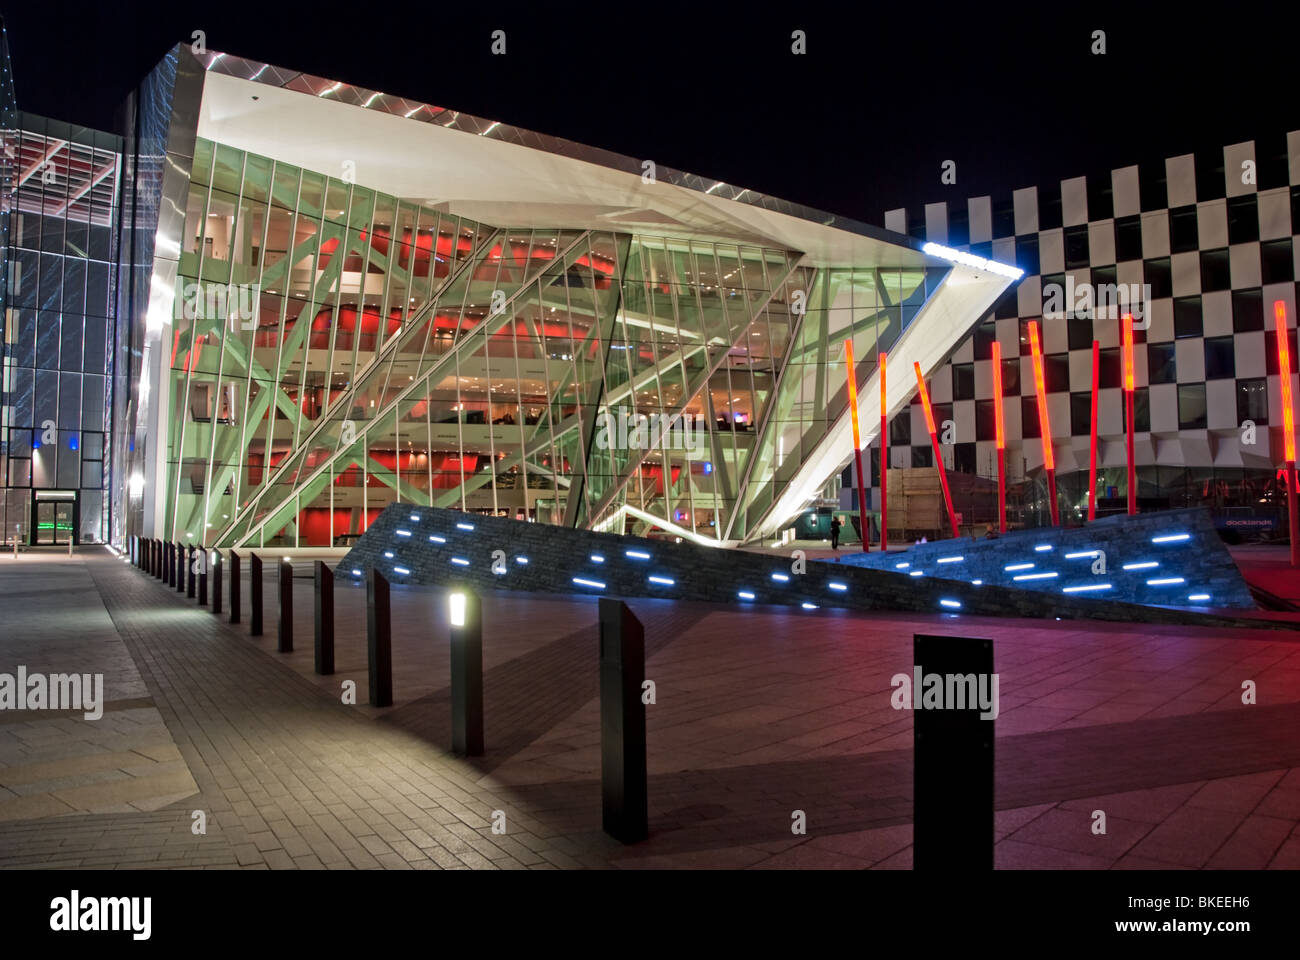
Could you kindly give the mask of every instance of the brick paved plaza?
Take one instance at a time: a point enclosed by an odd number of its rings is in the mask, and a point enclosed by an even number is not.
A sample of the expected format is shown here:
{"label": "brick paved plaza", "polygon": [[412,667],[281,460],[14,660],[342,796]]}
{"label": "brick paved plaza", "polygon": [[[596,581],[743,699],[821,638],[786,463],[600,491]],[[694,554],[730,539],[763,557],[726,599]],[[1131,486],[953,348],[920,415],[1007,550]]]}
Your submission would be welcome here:
{"label": "brick paved plaza", "polygon": [[[1300,631],[1199,629],[1118,624],[760,609],[650,600],[629,602],[646,627],[647,673],[658,689],[648,715],[650,838],[627,848],[601,833],[596,606],[594,599],[495,593],[483,597],[486,756],[468,761],[451,755],[448,630],[441,593],[394,589],[394,707],[367,706],[364,591],[339,581],[336,675],[312,674],[312,581],[296,580],[295,653],[277,654],[275,592],[267,579],[266,636],[249,637],[246,623],[234,626],[101,548],[86,547],[74,556],[35,553],[0,560],[0,670],[104,673],[104,714],[96,721],[75,712],[0,712],[0,864],[7,867],[194,868],[907,868],[911,867],[912,715],[890,708],[890,676],[911,669],[914,632],[992,637],[1002,686],[996,749],[996,865],[1001,868],[1300,868]],[[1258,705],[1241,704],[1244,680],[1256,681]],[[355,680],[358,705],[341,702],[342,683]],[[790,833],[795,809],[807,815],[807,835]],[[1106,812],[1107,834],[1092,834],[1094,810]],[[190,831],[195,810],[207,814],[206,835]],[[492,833],[493,811],[505,811],[506,833]]]}

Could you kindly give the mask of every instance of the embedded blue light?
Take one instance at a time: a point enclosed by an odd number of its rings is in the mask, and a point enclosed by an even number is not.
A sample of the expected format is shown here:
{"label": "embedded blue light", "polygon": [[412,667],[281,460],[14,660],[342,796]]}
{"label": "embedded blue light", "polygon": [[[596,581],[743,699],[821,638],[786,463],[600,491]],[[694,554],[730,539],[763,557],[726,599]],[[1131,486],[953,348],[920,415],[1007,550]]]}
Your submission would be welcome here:
{"label": "embedded blue light", "polygon": [[1033,568],[1036,565],[1032,563],[1021,563],[1017,564],[1007,565],[1003,567],[1005,572],[1011,572]]}
{"label": "embedded blue light", "polygon": [[397,536],[409,537],[412,535],[410,531],[401,529],[395,531]]}
{"label": "embedded blue light", "polygon": [[1035,552],[1045,552],[1050,551],[1054,548],[1050,545],[1045,544],[1043,545],[1036,545],[1034,548]]}
{"label": "embedded blue light", "polygon": [[1046,579],[1057,578],[1058,572],[1042,572],[1031,574],[1021,574],[1014,577],[1014,581],[1022,581]]}
{"label": "embedded blue light", "polygon": [[942,564],[960,562],[964,561],[964,555],[958,555],[956,556],[942,557],[937,559],[937,563]]}
{"label": "embedded blue light", "polygon": [[601,582],[577,577],[572,578],[572,582],[579,585],[586,586],[598,589],[605,589],[605,584]]}
{"label": "embedded blue light", "polygon": [[895,563],[895,569],[905,569],[910,567],[910,563],[906,562]]}
{"label": "embedded blue light", "polygon": [[1186,582],[1184,577],[1170,577],[1166,578],[1147,579],[1146,583],[1150,586],[1161,586],[1182,584]]}
{"label": "embedded blue light", "polygon": [[468,559],[453,557],[450,562],[456,565],[468,567],[470,563]]}
{"label": "embedded blue light", "polygon": [[1180,534],[1162,535],[1151,539],[1151,543],[1156,544],[1190,541],[1190,534],[1186,533]]}
{"label": "embedded blue light", "polygon": [[1159,566],[1159,562],[1150,561],[1145,562],[1140,562],[1124,564],[1122,569],[1126,571],[1136,570],[1151,569]]}
{"label": "embedded blue light", "polygon": [[410,575],[410,570],[406,568],[399,566],[395,566],[394,569],[395,573]]}
{"label": "embedded blue light", "polygon": [[738,596],[742,599],[749,600],[751,601],[755,599],[755,594],[751,592],[745,591],[739,591]]}
{"label": "embedded blue light", "polygon": [[703,464],[703,474],[707,476],[713,474],[713,466],[711,462],[705,461]]}
{"label": "embedded blue light", "polygon": [[1065,559],[1093,558],[1098,555],[1098,551],[1093,550],[1091,551],[1074,552],[1065,554]]}
{"label": "embedded blue light", "polygon": [[601,555],[597,554],[593,554],[589,556],[591,560],[596,563],[605,563],[605,558]]}
{"label": "embedded blue light", "polygon": [[362,571],[354,568],[352,571],[352,576],[362,576]]}
{"label": "embedded blue light", "polygon": [[528,558],[523,556],[519,556],[515,558],[517,564],[526,565],[529,563]]}
{"label": "embedded blue light", "polygon": [[982,585],[983,583],[982,579],[976,579],[971,581],[971,585]]}
{"label": "embedded blue light", "polygon": [[650,554],[642,551],[630,550],[625,551],[625,555],[630,558],[646,560],[650,559]]}
{"label": "embedded blue light", "polygon": [[1062,588],[1062,593],[1092,592],[1103,590],[1108,590],[1112,588],[1111,583],[1103,583],[1099,584],[1094,584],[1080,585]]}
{"label": "embedded blue light", "polygon": [[419,522],[421,518],[419,514],[411,514],[409,518],[414,522]]}
{"label": "embedded blue light", "polygon": [[69,436],[69,446],[70,450],[74,451],[78,451],[78,438],[75,436]]}
{"label": "embedded blue light", "polygon": [[651,576],[647,579],[652,583],[669,586],[675,585],[675,580],[666,577],[656,576]]}
{"label": "embedded blue light", "polygon": [[386,551],[383,556],[388,559],[392,559],[395,555],[390,551]]}
{"label": "embedded blue light", "polygon": [[924,571],[918,570],[908,572],[910,577],[919,577],[924,575]]}
{"label": "embedded blue light", "polygon": [[789,582],[789,576],[785,574],[778,573],[771,574],[771,579],[781,582]]}
{"label": "embedded blue light", "polygon": [[959,601],[948,599],[940,599],[939,603],[945,607],[953,609],[959,609],[963,606]]}
{"label": "embedded blue light", "polygon": [[1195,601],[1207,601],[1211,599],[1211,595],[1207,593],[1199,593],[1197,594],[1192,594],[1188,596],[1188,600]]}
{"label": "embedded blue light", "polygon": [[848,588],[846,584],[836,582],[832,582],[828,584],[829,589],[839,592],[845,592]]}
{"label": "embedded blue light", "polygon": [[462,530],[469,531],[474,530],[474,525],[469,523],[458,522],[456,525],[457,528]]}
{"label": "embedded blue light", "polygon": [[447,542],[445,538],[435,535],[429,535],[429,541],[441,544],[445,544]]}
{"label": "embedded blue light", "polygon": [[806,601],[801,604],[802,609],[812,610],[818,608],[816,604]]}

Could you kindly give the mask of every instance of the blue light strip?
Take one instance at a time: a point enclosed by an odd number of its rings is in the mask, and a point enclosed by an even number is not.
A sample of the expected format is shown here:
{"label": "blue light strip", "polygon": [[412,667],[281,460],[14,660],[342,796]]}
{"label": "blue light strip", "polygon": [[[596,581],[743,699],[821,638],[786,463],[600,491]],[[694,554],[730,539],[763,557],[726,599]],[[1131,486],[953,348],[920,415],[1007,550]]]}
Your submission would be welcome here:
{"label": "blue light strip", "polygon": [[828,584],[829,589],[839,592],[845,592],[848,588],[846,584],[836,582],[832,582]]}
{"label": "blue light strip", "polygon": [[819,608],[816,604],[806,601],[801,604],[802,609],[812,610]]}
{"label": "blue light strip", "polygon": [[654,576],[648,577],[649,582],[669,586],[675,585],[675,580],[666,577]]}
{"label": "blue light strip", "polygon": [[390,551],[386,551],[383,556],[388,559],[394,559],[394,554]]}
{"label": "blue light strip", "polygon": [[602,555],[596,554],[591,554],[590,557],[591,560],[596,563],[604,563],[605,559]]}
{"label": "blue light strip", "polygon": [[1150,561],[1142,562],[1126,564],[1123,565],[1122,569],[1126,571],[1147,569],[1151,569],[1159,566],[1159,562]]}
{"label": "blue light strip", "polygon": [[910,567],[910,563],[906,562],[895,563],[895,569],[906,569]]}
{"label": "blue light strip", "polygon": [[435,535],[429,535],[429,541],[441,544],[445,544],[447,542],[445,538]]}
{"label": "blue light strip", "polygon": [[456,526],[459,529],[467,531],[471,531],[475,529],[474,525],[469,523],[457,523]]}
{"label": "blue light strip", "polygon": [[605,589],[605,584],[600,582],[577,577],[572,578],[572,582],[579,585],[591,587],[599,589]]}
{"label": "blue light strip", "polygon": [[1020,570],[1030,569],[1034,567],[1035,563],[1021,563],[1004,566],[1004,572],[1012,572]]}
{"label": "blue light strip", "polygon": [[453,564],[467,567],[471,565],[468,559],[453,557],[450,562]]}
{"label": "blue light strip", "polygon": [[1024,581],[1056,578],[1059,574],[1056,572],[1043,572],[1031,574],[1023,574],[1013,577],[1014,581]]}
{"label": "blue light strip", "polygon": [[1148,579],[1146,582],[1148,586],[1158,586],[1182,584],[1186,582],[1184,577],[1171,577],[1167,578]]}
{"label": "blue light strip", "polygon": [[983,584],[982,579],[976,579],[971,581],[971,584],[978,586]]}
{"label": "blue light strip", "polygon": [[949,599],[940,599],[939,604],[947,608],[960,609],[963,605],[958,601]]}
{"label": "blue light strip", "polygon": [[1179,542],[1184,542],[1190,540],[1190,534],[1183,533],[1181,534],[1164,535],[1150,539],[1152,544],[1157,544]]}
{"label": "blue light strip", "polygon": [[785,574],[779,573],[771,574],[771,579],[776,581],[783,582],[789,582],[789,576]]}
{"label": "blue light strip", "polygon": [[410,574],[410,570],[406,568],[399,566],[394,566],[394,572],[401,574],[408,575]]}
{"label": "blue light strip", "polygon": [[1050,551],[1053,549],[1052,545],[1038,545],[1034,547],[1035,552],[1045,552]]}
{"label": "blue light strip", "polygon": [[354,568],[352,571],[352,576],[362,576],[362,571]]}
{"label": "blue light strip", "polygon": [[1207,601],[1211,599],[1211,595],[1207,593],[1199,593],[1197,594],[1192,594],[1188,596],[1188,600],[1195,601]]}
{"label": "blue light strip", "polygon": [[650,554],[642,551],[630,550],[626,550],[625,555],[630,558],[646,560],[650,560]]}
{"label": "blue light strip", "polygon": [[1103,583],[1101,584],[1092,584],[1067,587],[1063,588],[1062,592],[1066,593],[1087,592],[1112,589],[1111,583]]}
{"label": "blue light strip", "polygon": [[958,556],[942,557],[937,559],[937,563],[942,564],[958,562],[964,561],[964,555],[956,555]]}
{"label": "blue light strip", "polygon": [[1065,559],[1092,558],[1098,557],[1098,551],[1092,550],[1093,551],[1075,552],[1065,554]]}
{"label": "blue light strip", "polygon": [[919,570],[909,571],[909,576],[914,577],[919,577],[924,575],[924,571]]}
{"label": "blue light strip", "polygon": [[751,592],[747,591],[739,591],[738,596],[742,599],[751,601],[755,599],[755,594]]}
{"label": "blue light strip", "polygon": [[529,563],[528,558],[524,556],[519,556],[515,558],[517,564],[526,565]]}
{"label": "blue light strip", "polygon": [[409,518],[414,522],[419,522],[421,518],[419,514],[411,514]]}
{"label": "blue light strip", "polygon": [[396,536],[409,537],[412,535],[410,531],[402,529],[396,530]]}

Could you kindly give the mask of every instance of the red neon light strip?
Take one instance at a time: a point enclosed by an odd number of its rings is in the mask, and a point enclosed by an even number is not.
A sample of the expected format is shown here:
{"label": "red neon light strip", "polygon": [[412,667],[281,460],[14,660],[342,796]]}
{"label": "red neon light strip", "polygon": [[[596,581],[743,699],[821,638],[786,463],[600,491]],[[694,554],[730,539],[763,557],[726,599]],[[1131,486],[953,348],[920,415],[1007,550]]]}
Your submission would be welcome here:
{"label": "red neon light strip", "polygon": [[1125,410],[1127,499],[1127,511],[1129,515],[1137,515],[1137,487],[1134,446],[1135,420],[1135,379],[1133,359],[1133,319],[1131,314],[1123,314],[1122,321],[1123,388],[1124,394]]}
{"label": "red neon light strip", "polygon": [[938,439],[927,389],[919,363],[914,362],[914,368],[918,383],[919,393],[932,443],[937,471],[940,479],[946,507],[954,537],[959,537],[960,533],[946,477],[946,472]]}
{"label": "red neon light strip", "polygon": [[851,337],[845,341],[848,395],[851,417],[852,435],[857,474],[857,494],[859,518],[863,552],[869,552],[869,532],[867,524],[865,494],[865,480],[861,452],[856,376],[852,341]]}
{"label": "red neon light strip", "polygon": [[1283,432],[1285,459],[1288,463],[1296,462],[1295,417],[1291,380],[1290,350],[1286,318],[1286,304],[1279,300],[1274,303],[1277,340],[1278,363],[1283,424]]}
{"label": "red neon light strip", "polygon": [[1098,446],[1098,409],[1100,362],[1100,342],[1094,339],[1092,350],[1093,363],[1092,376],[1089,483],[1088,500],[1088,521],[1095,521],[1096,511]]}
{"label": "red neon light strip", "polygon": [[1000,343],[995,339],[992,345],[993,383],[993,398],[995,414],[995,430],[997,461],[999,532],[1006,533],[1005,457],[1005,436],[1003,410],[1003,387],[1001,369],[1001,352]]}
{"label": "red neon light strip", "polygon": [[880,443],[881,447],[880,468],[880,486],[881,502],[880,523],[881,551],[887,550],[887,488],[888,452],[886,381],[886,354],[882,352],[878,358],[878,363],[880,386]]}
{"label": "red neon light strip", "polygon": [[1028,326],[1029,330],[1037,404],[1042,442],[1044,465],[1047,470],[1054,470],[1054,457],[1052,448],[1042,355],[1039,338],[1037,321],[1029,321]]}

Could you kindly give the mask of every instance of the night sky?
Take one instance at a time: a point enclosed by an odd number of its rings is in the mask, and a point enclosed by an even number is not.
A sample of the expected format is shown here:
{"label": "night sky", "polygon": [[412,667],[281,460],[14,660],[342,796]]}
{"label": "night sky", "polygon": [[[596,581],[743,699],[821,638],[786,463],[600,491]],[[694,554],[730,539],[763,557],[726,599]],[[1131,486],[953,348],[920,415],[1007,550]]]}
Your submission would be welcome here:
{"label": "night sky", "polygon": [[[117,129],[117,111],[128,90],[175,44],[202,28],[209,48],[449,107],[719,179],[876,224],[887,208],[987,194],[1300,128],[1291,19],[1282,6],[1242,5],[1237,13],[1189,4],[1135,13],[1138,2],[1076,12],[992,5],[951,6],[907,1],[883,13],[869,5],[789,4],[790,14],[772,14],[767,4],[626,3],[422,4],[398,12],[392,3],[95,3],[30,3],[4,11],[20,109],[104,129]],[[957,163],[957,185],[940,184],[940,165],[949,158]],[[490,33],[507,32],[507,56],[490,55]],[[791,55],[791,30],[807,32],[807,55]],[[1090,54],[1092,30],[1106,30],[1107,55]]]}

